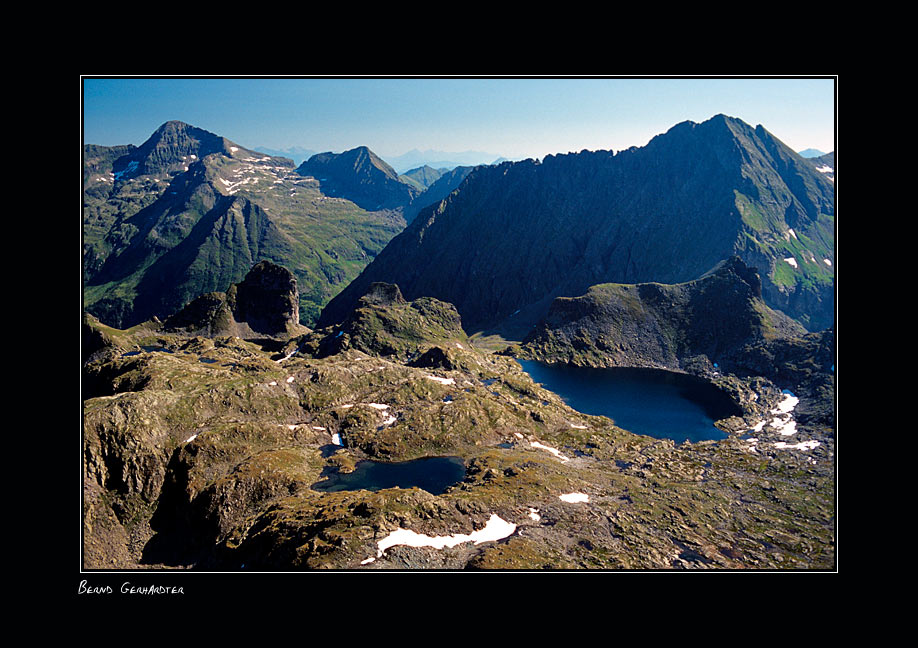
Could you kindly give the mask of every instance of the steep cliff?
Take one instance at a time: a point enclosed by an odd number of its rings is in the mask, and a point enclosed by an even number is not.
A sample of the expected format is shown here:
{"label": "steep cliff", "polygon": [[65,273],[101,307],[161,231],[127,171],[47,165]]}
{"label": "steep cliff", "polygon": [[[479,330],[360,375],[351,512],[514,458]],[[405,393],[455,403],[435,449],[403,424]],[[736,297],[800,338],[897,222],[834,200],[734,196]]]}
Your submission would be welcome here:
{"label": "steep cliff", "polygon": [[203,295],[193,300],[164,323],[164,331],[204,335],[209,337],[234,336],[245,338],[264,336],[286,339],[295,334],[302,333],[304,328],[299,325],[299,299],[295,276],[289,270],[266,261],[262,261],[253,267],[242,282],[232,285],[226,293],[216,292]]}

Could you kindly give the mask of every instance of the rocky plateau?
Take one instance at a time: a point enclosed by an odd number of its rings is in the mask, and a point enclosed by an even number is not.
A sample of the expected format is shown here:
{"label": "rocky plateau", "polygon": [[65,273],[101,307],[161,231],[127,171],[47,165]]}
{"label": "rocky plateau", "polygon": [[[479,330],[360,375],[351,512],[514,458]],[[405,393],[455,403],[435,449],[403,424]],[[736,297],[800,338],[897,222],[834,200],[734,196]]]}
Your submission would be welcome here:
{"label": "rocky plateau", "polygon": [[[832,570],[835,565],[835,479],[834,375],[822,357],[834,358],[834,335],[809,333],[761,305],[756,272],[732,260],[691,285],[617,285],[557,304],[530,338],[496,354],[467,336],[455,306],[428,296],[407,300],[396,285],[375,282],[335,325],[310,331],[298,325],[295,276],[277,265],[259,264],[227,292],[201,296],[172,318],[115,330],[86,313],[83,323],[83,568],[89,570],[289,571],[294,570]],[[731,395],[743,414],[717,423],[729,436],[723,441],[678,444],[626,432],[608,418],[578,413],[523,372],[513,356],[596,366],[660,366],[705,377]],[[438,495],[416,487],[324,492],[314,487],[331,474],[352,472],[362,460],[398,462],[433,456],[460,458],[466,467],[463,479]],[[727,304],[733,305],[716,340],[703,336],[699,322]],[[654,310],[662,301],[681,307]]]}

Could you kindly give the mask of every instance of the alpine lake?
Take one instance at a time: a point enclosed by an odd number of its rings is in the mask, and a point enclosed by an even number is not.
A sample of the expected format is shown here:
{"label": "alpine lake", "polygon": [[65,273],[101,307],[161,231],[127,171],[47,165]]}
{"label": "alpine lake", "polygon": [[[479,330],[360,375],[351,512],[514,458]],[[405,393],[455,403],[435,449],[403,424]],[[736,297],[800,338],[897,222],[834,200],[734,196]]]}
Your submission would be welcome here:
{"label": "alpine lake", "polygon": [[724,439],[728,436],[713,424],[718,420],[742,413],[728,395],[704,379],[689,375],[663,370],[625,367],[607,368],[588,368],[569,365],[551,365],[529,360],[518,360],[524,370],[533,380],[562,397],[570,407],[585,414],[606,416],[614,421],[617,426],[634,433],[661,439],[670,439],[677,443]]}
{"label": "alpine lake", "polygon": [[[562,397],[570,407],[585,414],[606,416],[614,421],[617,426],[634,433],[661,439],[671,439],[677,443],[724,439],[728,435],[713,425],[717,420],[741,413],[737,405],[721,390],[701,378],[665,370],[632,368],[586,368],[569,365],[550,365],[530,360],[517,360],[533,380]],[[313,485],[313,489],[325,492],[348,490],[379,490],[389,488],[420,488],[433,494],[442,494],[451,486],[462,481],[465,475],[465,464],[459,457],[426,457],[404,462],[359,461],[352,472],[343,473],[330,467],[322,474],[323,480]]]}

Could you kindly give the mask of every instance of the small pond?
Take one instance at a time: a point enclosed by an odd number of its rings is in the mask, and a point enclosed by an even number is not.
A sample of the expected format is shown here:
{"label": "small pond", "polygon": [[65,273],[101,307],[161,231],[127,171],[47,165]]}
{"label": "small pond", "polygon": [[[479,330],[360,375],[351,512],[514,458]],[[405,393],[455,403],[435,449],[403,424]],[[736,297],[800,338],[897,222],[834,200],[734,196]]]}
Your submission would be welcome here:
{"label": "small pond", "polygon": [[365,490],[376,491],[392,487],[407,488],[416,487],[435,495],[442,494],[448,488],[464,479],[466,471],[464,461],[458,457],[429,457],[403,462],[383,462],[368,460],[358,462],[354,471],[349,473],[341,473],[332,468],[324,470],[322,475],[325,479],[313,485],[312,489],[326,492],[333,492],[349,490]]}
{"label": "small pond", "polygon": [[638,434],[680,442],[724,439],[728,435],[714,426],[714,421],[742,413],[739,408],[728,395],[704,379],[679,373],[654,369],[626,368],[592,369],[565,365],[548,365],[533,361],[517,360],[533,380],[562,397],[570,407],[586,414],[608,416],[617,426]]}

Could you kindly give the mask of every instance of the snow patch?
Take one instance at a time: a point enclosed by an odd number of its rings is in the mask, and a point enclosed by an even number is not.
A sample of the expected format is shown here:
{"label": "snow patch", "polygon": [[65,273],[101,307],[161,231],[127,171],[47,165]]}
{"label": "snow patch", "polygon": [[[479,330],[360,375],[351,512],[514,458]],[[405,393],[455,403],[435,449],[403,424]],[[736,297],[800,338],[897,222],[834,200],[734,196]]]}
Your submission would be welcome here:
{"label": "snow patch", "polygon": [[563,494],[558,497],[563,501],[570,503],[580,503],[589,501],[589,497],[587,494],[574,492],[576,493]]}
{"label": "snow patch", "polygon": [[536,441],[530,441],[530,445],[536,448],[545,450],[551,453],[561,460],[562,462],[566,462],[570,460],[569,458],[562,455],[559,450],[542,444]]}
{"label": "snow patch", "polygon": [[341,439],[340,434],[338,433],[333,433],[332,436],[332,442],[334,445],[341,446],[343,445]]}
{"label": "snow patch", "polygon": [[390,405],[375,403],[367,403],[367,405],[373,408],[380,410],[388,409]]}
{"label": "snow patch", "polygon": [[587,429],[587,426],[571,423],[569,422],[570,427],[576,429]]}
{"label": "snow patch", "polygon": [[790,414],[799,403],[799,398],[793,394],[788,392],[784,392],[785,399],[770,413],[775,414]]}
{"label": "snow patch", "polygon": [[818,172],[827,174],[828,173],[834,173],[834,169],[828,165],[824,165],[816,169]]}
{"label": "snow patch", "polygon": [[787,258],[782,259],[794,268],[798,268],[798,264],[795,258],[793,257],[789,257]]}
{"label": "snow patch", "polygon": [[796,424],[791,415],[792,412],[799,402],[799,398],[789,392],[785,391],[785,397],[771,413],[777,415],[771,422],[772,427],[776,428],[781,435],[788,436],[792,435],[796,433]]}
{"label": "snow patch", "polygon": [[820,442],[815,440],[811,440],[809,441],[804,441],[794,444],[788,444],[784,442],[777,442],[774,444],[777,449],[788,449],[811,450],[820,445]]}
{"label": "snow patch", "polygon": [[513,534],[517,528],[515,524],[510,523],[502,519],[497,514],[492,514],[484,528],[468,534],[457,534],[449,536],[428,536],[409,529],[399,528],[377,543],[377,555],[364,560],[360,564],[368,564],[381,557],[386,550],[393,546],[402,545],[414,547],[432,547],[438,549],[455,546],[468,542],[472,542],[476,545],[486,542],[500,540]]}
{"label": "snow patch", "polygon": [[823,261],[826,265],[831,267],[832,266],[832,262],[828,259],[824,259]]}
{"label": "snow patch", "polygon": [[529,516],[532,520],[537,521],[538,521],[542,518],[539,514],[538,509],[530,507],[529,508]]}
{"label": "snow patch", "polygon": [[774,418],[772,422],[772,427],[776,428],[781,435],[786,436],[792,435],[796,433],[796,423],[791,419]]}
{"label": "snow patch", "polygon": [[429,375],[425,375],[426,378],[436,381],[442,384],[447,385],[455,384],[455,380],[452,378],[448,378],[440,377]]}
{"label": "snow patch", "polygon": [[279,359],[275,361],[279,363],[286,361],[287,360],[299,352],[299,348],[296,348],[293,350],[288,354],[282,358]]}
{"label": "snow patch", "polygon": [[197,439],[198,434],[194,434],[184,441],[187,443],[192,442],[196,437]]}

